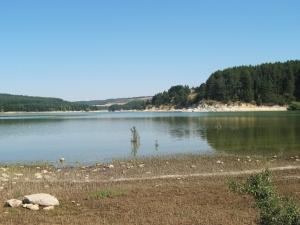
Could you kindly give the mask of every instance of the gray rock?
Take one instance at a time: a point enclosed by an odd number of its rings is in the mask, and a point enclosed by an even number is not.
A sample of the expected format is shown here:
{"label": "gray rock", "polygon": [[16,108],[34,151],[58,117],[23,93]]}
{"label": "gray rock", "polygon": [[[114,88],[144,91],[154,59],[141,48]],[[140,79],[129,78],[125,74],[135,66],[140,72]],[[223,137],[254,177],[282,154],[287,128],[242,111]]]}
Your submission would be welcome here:
{"label": "gray rock", "polygon": [[7,201],[6,200],[5,206],[9,207],[16,208],[22,205],[22,201],[17,199],[11,199]]}
{"label": "gray rock", "polygon": [[39,194],[35,194],[24,196],[23,203],[28,203],[37,204],[41,206],[55,206],[59,205],[59,202],[57,198],[49,194],[41,193],[37,193]]}

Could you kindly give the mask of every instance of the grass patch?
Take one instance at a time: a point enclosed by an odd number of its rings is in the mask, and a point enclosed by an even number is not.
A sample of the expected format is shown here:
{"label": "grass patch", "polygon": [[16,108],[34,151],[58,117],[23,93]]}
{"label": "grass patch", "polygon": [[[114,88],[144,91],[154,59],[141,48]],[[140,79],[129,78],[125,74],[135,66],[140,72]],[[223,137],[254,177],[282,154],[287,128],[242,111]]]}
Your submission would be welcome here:
{"label": "grass patch", "polygon": [[260,213],[260,218],[259,225],[300,225],[300,212],[299,208],[297,204],[294,200],[282,197],[277,194],[275,188],[271,182],[271,172],[267,170],[263,172],[255,175],[250,176],[244,184],[239,184],[235,182],[230,182],[230,189],[235,192],[241,194],[246,194],[250,195],[254,198],[255,202],[255,206],[259,209]]}
{"label": "grass patch", "polygon": [[90,195],[90,197],[98,199],[113,198],[117,197],[124,196],[127,194],[127,191],[123,189],[101,189],[103,190],[98,190],[94,192],[93,191]]}

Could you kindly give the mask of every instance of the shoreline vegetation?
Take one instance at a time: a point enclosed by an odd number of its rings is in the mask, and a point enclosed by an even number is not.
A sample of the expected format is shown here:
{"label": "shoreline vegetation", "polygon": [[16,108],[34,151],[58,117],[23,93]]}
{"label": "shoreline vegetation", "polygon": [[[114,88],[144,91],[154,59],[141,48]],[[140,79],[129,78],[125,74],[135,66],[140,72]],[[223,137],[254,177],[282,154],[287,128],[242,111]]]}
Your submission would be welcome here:
{"label": "shoreline vegetation", "polygon": [[272,184],[276,185],[279,195],[291,197],[298,202],[300,201],[299,186],[300,161],[298,155],[283,156],[277,155],[267,157],[255,156],[223,155],[205,156],[185,155],[177,157],[130,159],[132,160],[116,160],[109,163],[96,163],[90,166],[82,165],[73,166],[63,165],[56,167],[45,164],[30,164],[0,165],[0,201],[4,202],[8,199],[15,198],[33,193],[49,193],[59,199],[60,205],[49,211],[25,211],[21,208],[12,208],[0,207],[0,221],[4,224],[29,224],[33,225],[42,224],[48,225],[53,224],[76,224],[80,225],[103,224],[217,224],[227,225],[235,224],[244,225],[255,224],[259,219],[259,213],[254,207],[255,201],[250,196],[240,196],[230,191],[229,184],[231,180],[242,182],[246,180],[250,174],[255,174],[268,168],[272,171]]}
{"label": "shoreline vegetation", "polygon": [[196,111],[200,112],[221,111],[266,111],[291,110],[300,110],[300,60],[292,60],[286,62],[266,63],[259,65],[234,67],[216,71],[210,75],[206,82],[197,87],[190,87],[186,85],[176,85],[163,92],[155,94],[153,97],[147,96],[131,98],[126,98],[102,100],[71,102],[56,98],[51,98],[24,96],[18,95],[0,94],[0,112],[38,112],[59,111],[63,112],[74,111],[125,111],[129,110],[146,111]]}

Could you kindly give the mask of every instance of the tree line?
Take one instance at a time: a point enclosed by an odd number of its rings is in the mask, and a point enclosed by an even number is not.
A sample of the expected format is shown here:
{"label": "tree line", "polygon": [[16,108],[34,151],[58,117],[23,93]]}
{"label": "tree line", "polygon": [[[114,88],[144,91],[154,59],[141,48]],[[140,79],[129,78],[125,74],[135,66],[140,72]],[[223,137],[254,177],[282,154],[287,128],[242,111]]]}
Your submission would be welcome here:
{"label": "tree line", "polygon": [[53,98],[35,97],[18,95],[0,94],[0,112],[19,111],[28,112],[32,112],[32,111],[36,112],[51,111],[85,111],[90,110],[93,108],[87,105],[74,103],[62,100],[62,99],[57,98]]}
{"label": "tree line", "polygon": [[217,71],[210,76],[206,82],[195,88],[190,88],[187,86],[179,85],[172,87],[168,90],[157,94],[153,96],[151,103],[153,106],[168,105],[172,105],[178,108],[187,107],[199,102],[202,100],[214,100],[226,103],[229,102],[245,102],[259,105],[264,104],[288,104],[293,101],[300,101],[300,60],[295,60],[282,63],[278,62],[274,63],[269,63],[253,66],[240,66]]}

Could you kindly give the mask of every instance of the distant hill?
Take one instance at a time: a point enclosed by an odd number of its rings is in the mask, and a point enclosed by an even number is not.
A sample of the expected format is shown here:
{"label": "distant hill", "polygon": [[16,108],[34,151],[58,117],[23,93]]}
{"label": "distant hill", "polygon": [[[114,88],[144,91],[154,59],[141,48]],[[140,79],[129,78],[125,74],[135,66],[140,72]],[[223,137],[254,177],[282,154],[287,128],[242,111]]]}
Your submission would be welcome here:
{"label": "distant hill", "polygon": [[83,101],[79,101],[74,103],[84,104],[86,105],[93,106],[108,107],[114,105],[124,105],[130,102],[135,101],[144,101],[151,100],[152,98],[152,96],[142,96],[138,97],[120,98],[115,98],[103,100],[99,100]]}
{"label": "distant hill", "polygon": [[229,68],[212,73],[206,82],[195,88],[190,88],[187,86],[179,85],[171,87],[169,90],[154,95],[151,101],[151,105],[158,107],[166,105],[178,108],[188,107],[199,104],[200,101],[205,100],[213,100],[226,103],[229,102],[246,102],[261,105],[270,105],[277,104],[281,105],[288,104],[293,101],[300,101],[300,60],[282,62],[268,63],[252,66],[242,66]]}
{"label": "distant hill", "polygon": [[53,111],[72,111],[89,110],[90,108],[88,105],[70,102],[57,98],[39,97],[28,96],[18,95],[4,94],[0,94],[0,112],[10,112],[10,111],[14,112],[14,111],[18,112],[22,111],[23,112],[32,112]]}

